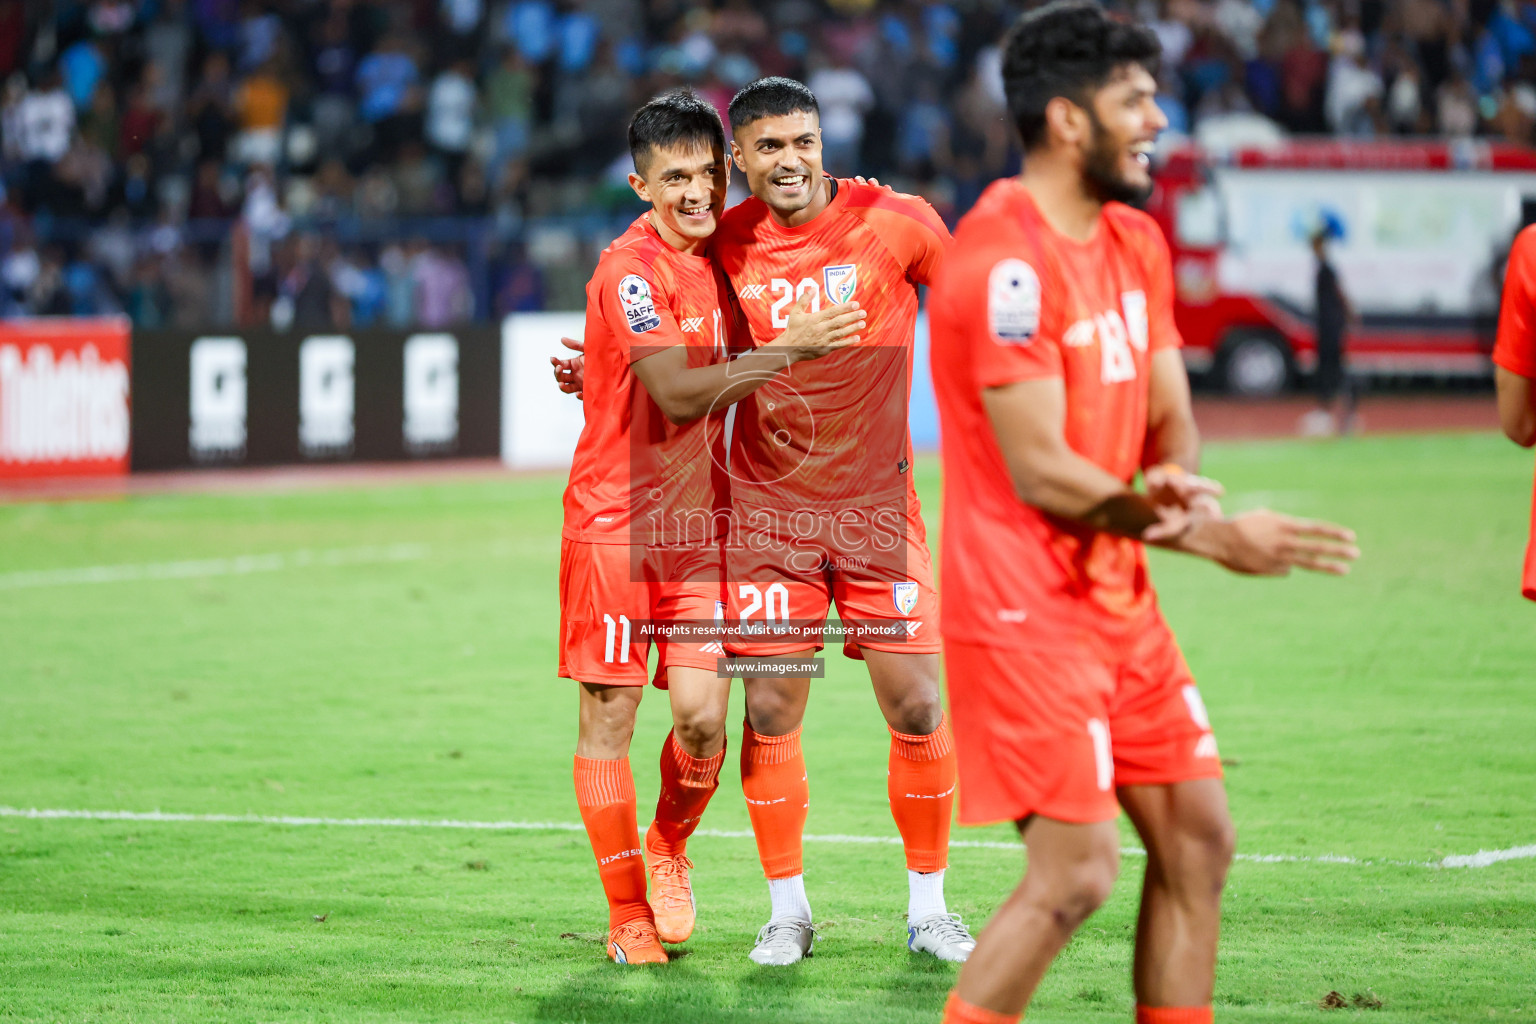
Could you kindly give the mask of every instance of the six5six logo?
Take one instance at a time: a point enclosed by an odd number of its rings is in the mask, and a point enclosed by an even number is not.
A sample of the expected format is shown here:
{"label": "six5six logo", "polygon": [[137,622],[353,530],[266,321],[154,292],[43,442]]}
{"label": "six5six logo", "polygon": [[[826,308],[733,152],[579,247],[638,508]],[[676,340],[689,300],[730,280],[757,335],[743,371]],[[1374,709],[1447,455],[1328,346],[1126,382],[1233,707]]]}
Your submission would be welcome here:
{"label": "six5six logo", "polygon": [[828,302],[835,305],[850,301],[855,296],[858,280],[857,264],[823,266],[820,281],[813,277],[805,277],[797,282],[784,278],[774,278],[768,285],[752,284],[742,286],[739,292],[741,299],[762,299],[770,292],[773,298],[770,310],[772,326],[776,328],[787,328],[789,311],[801,298],[809,296],[811,311],[820,310],[824,296]]}
{"label": "six5six logo", "polygon": [[632,332],[638,334],[645,333],[659,326],[661,321],[656,309],[649,284],[639,275],[628,275],[619,282],[618,294],[629,326]]}

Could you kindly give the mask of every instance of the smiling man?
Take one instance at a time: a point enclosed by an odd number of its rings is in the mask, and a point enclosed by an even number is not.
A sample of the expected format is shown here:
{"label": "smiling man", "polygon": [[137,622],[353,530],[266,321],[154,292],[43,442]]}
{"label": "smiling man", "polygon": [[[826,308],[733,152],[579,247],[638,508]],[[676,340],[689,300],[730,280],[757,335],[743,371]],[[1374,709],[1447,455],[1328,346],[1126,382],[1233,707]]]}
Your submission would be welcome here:
{"label": "smiling man", "polygon": [[[1125,809],[1148,851],[1132,966],[1138,1024],[1210,1024],[1222,887],[1235,842],[1215,739],[1194,679],[1157,605],[1142,541],[1205,557],[1237,572],[1282,576],[1294,567],[1341,574],[1357,554],[1347,529],[1261,511],[1224,519],[1214,501],[1219,488],[1195,475],[1201,451],[1172,313],[1173,282],[1168,247],[1153,219],[1125,204],[1150,194],[1149,155],[1165,120],[1154,100],[1159,43],[1150,30],[1113,20],[1092,0],[1060,0],[1022,16],[1004,41],[1003,75],[1009,110],[1026,152],[1020,177],[993,183],[962,222],[931,302],[933,376],[941,420],[945,485],[943,542],[945,664],[960,767],[960,819],[967,824],[1014,821],[1028,850],[1027,872],[984,929],[944,1012],[946,1024],[1008,1024],[1017,1021],[1055,956],[1114,887],[1119,857],[1118,812]],[[1132,489],[1139,469],[1147,490]]]}
{"label": "smiling man", "polygon": [[[857,297],[871,324],[857,346],[782,374],[738,406],[731,448],[732,537],[726,556],[727,617],[741,633],[725,643],[733,655],[782,661],[807,658],[822,648],[822,624],[834,602],[844,625],[860,630],[844,639],[844,653],[865,662],[890,734],[887,793],[908,864],[908,948],[951,961],[964,961],[974,942],[961,921],[947,910],[943,888],[955,783],[955,760],[938,684],[937,598],[913,477],[907,410],[919,285],[932,280],[951,238],[928,202],[874,185],[824,174],[818,102],[806,85],[784,78],[765,78],[745,86],[729,104],[734,157],[753,195],[725,215],[715,243],[716,258],[730,280],[755,345],[767,344],[783,327],[792,304],[808,301],[813,309]],[[762,965],[791,965],[812,951],[815,932],[803,875],[803,837],[810,791],[799,737],[811,686],[809,675],[745,674],[747,717],[741,755],[742,784],[770,894],[771,916],[749,956]]]}
{"label": "smiling man", "polygon": [[[578,803],[610,909],[608,956],[619,963],[666,963],[662,941],[681,942],[690,936],[696,918],[685,844],[719,782],[730,680],[717,677],[720,640],[699,634],[717,616],[722,574],[717,530],[724,501],[722,426],[726,407],[798,364],[854,343],[864,319],[853,302],[813,312],[799,302],[773,341],[733,362],[725,361],[736,316],[732,299],[709,253],[729,181],[723,128],[714,107],[683,91],[661,95],[639,109],[628,127],[634,169],[628,183],[651,208],[605,250],[587,289],[584,425],[565,492],[560,577],[560,676],[579,681],[579,728],[573,775]],[[644,624],[680,626],[691,633],[671,638],[657,633],[656,685],[668,688],[674,725],[662,748],[660,796],[642,855],[636,823],[636,798],[628,754],[652,643]]]}

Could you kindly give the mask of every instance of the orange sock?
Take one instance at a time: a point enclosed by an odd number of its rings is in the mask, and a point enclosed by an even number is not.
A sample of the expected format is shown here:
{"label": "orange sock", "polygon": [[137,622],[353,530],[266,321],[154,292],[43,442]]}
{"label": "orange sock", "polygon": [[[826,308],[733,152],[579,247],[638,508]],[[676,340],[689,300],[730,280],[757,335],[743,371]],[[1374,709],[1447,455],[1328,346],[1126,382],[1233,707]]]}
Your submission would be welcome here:
{"label": "orange sock", "polygon": [[1137,1004],[1135,1019],[1137,1024],[1213,1024],[1213,1007],[1209,1005],[1192,1007],[1149,1007]]}
{"label": "orange sock", "polygon": [[742,786],[765,875],[770,880],[803,874],[803,833],[808,811],[809,789],[800,741],[800,728],[782,736],[764,736],[756,734],[747,723],[744,727],[741,757]]}
{"label": "orange sock", "polygon": [[696,758],[687,753],[677,741],[674,734],[669,732],[660,758],[661,788],[654,821],[647,835],[647,846],[667,856],[683,855],[687,839],[693,833],[709,801],[718,787],[718,779],[725,754],[724,748],[709,758]]}
{"label": "orange sock", "polygon": [[888,769],[888,794],[892,814],[903,840],[908,870],[926,873],[942,870],[946,865],[957,773],[957,762],[947,720],[943,718],[934,733],[923,736],[906,735],[892,730]]}
{"label": "orange sock", "polygon": [[1017,1024],[1022,1018],[1022,1014],[1007,1014],[983,1008],[969,1003],[960,998],[956,991],[952,990],[945,1005],[942,1024]]}
{"label": "orange sock", "polygon": [[628,758],[613,760],[590,759],[576,756],[574,767],[574,778],[578,807],[597,861],[601,880],[609,904],[611,928],[633,921],[652,917],[646,895],[646,875],[640,848],[636,818],[636,798],[632,774]]}

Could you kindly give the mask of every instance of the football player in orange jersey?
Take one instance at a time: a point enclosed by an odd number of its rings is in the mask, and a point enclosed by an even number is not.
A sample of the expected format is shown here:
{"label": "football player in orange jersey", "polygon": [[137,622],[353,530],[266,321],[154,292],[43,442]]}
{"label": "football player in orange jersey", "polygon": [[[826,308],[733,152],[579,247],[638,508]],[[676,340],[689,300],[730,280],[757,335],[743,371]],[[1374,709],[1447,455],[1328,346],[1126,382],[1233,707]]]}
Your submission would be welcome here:
{"label": "football player in orange jersey", "polygon": [[1226,518],[1215,503],[1220,488],[1196,476],[1200,447],[1173,315],[1173,275],[1166,242],[1152,218],[1126,204],[1150,193],[1149,154],[1165,119],[1154,101],[1159,42],[1149,30],[1112,19],[1093,0],[1060,0],[1023,15],[1004,40],[1003,85],[1025,155],[1021,176],[993,183],[962,222],[931,301],[932,367],[941,420],[944,469],[944,656],[960,766],[960,817],[966,823],[1013,821],[1029,852],[1024,879],[988,922],[945,1007],[946,1024],[1009,1024],[1018,1020],[1055,955],[1110,892],[1119,868],[1118,812],[1124,808],[1148,851],[1132,968],[1138,1024],[1210,1024],[1222,890],[1235,843],[1214,735],[1193,678],[1156,604],[1142,542],[1198,555],[1241,573],[1282,576],[1294,568],[1342,574],[1357,555],[1350,530],[1263,510]]}
{"label": "football player in orange jersey", "polygon": [[[682,942],[694,928],[694,907],[685,844],[719,782],[730,681],[717,675],[720,640],[701,634],[717,618],[722,578],[716,513],[721,510],[722,423],[727,406],[805,360],[818,358],[856,341],[864,316],[853,302],[813,312],[802,301],[772,343],[729,364],[724,359],[735,315],[733,301],[708,252],[729,183],[723,129],[715,109],[690,93],[674,91],[641,106],[628,127],[634,168],[629,184],[652,207],[605,250],[587,290],[585,422],[565,494],[560,585],[561,622],[559,675],[579,681],[579,727],[574,776],[577,799],[610,907],[609,957],[620,963],[667,962],[661,941]],[[691,629],[687,637],[657,635],[656,685],[668,687],[674,724],[661,753],[662,790],[645,844],[651,899],[636,826],[636,800],[628,753],[652,644],[645,623]]]}
{"label": "football player in orange jersey", "polygon": [[[951,238],[929,203],[855,178],[834,178],[823,171],[819,108],[815,97],[801,82],[768,77],[745,86],[729,104],[733,156],[753,195],[726,213],[715,241],[716,260],[730,279],[755,345],[770,341],[796,296],[816,304],[858,297],[871,325],[856,347],[790,371],[738,405],[731,447],[732,534],[726,557],[727,620],[743,632],[725,641],[733,656],[801,660],[821,649],[821,624],[834,601],[844,625],[869,629],[844,640],[844,653],[864,661],[889,730],[888,798],[905,850],[908,873],[908,946],[915,951],[962,962],[975,944],[961,920],[947,911],[943,886],[955,784],[955,760],[938,681],[937,599],[912,475],[907,410],[919,285],[932,280]],[[746,674],[747,716],[741,754],[743,787],[770,893],[771,915],[749,956],[762,965],[788,965],[811,953],[815,934],[803,874],[803,837],[810,790],[799,740],[811,679]]]}
{"label": "football player in orange jersey", "polygon": [[[1513,244],[1507,266],[1494,357],[1498,408],[1502,427],[1509,438],[1524,447],[1536,446],[1536,227],[1527,227],[1521,231]],[[1522,576],[1522,594],[1536,602],[1536,497],[1533,497],[1531,531]]]}

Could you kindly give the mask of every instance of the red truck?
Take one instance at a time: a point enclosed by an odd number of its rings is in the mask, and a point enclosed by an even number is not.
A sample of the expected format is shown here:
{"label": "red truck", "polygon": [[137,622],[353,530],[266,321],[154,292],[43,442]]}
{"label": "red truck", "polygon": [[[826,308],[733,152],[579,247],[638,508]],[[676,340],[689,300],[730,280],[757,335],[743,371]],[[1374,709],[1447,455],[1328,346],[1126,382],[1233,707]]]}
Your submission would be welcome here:
{"label": "red truck", "polygon": [[1479,141],[1290,139],[1271,146],[1234,149],[1218,155],[1187,145],[1163,153],[1148,208],[1170,241],[1176,284],[1176,315],[1190,369],[1236,395],[1278,394],[1315,367],[1313,308],[1315,262],[1308,240],[1322,223],[1332,226],[1331,258],[1359,321],[1351,326],[1346,347],[1352,372],[1363,375],[1488,376],[1504,260],[1513,237],[1524,224],[1536,220],[1536,150]]}

